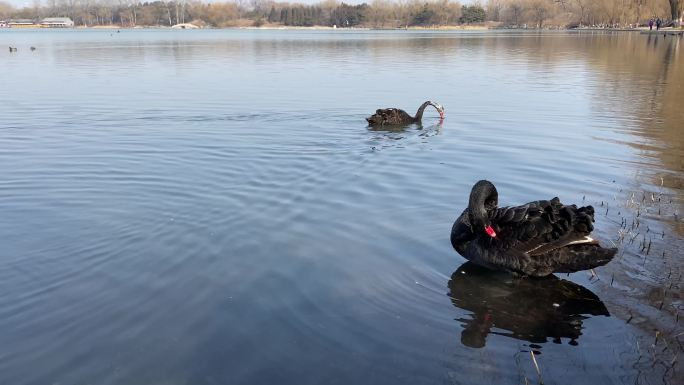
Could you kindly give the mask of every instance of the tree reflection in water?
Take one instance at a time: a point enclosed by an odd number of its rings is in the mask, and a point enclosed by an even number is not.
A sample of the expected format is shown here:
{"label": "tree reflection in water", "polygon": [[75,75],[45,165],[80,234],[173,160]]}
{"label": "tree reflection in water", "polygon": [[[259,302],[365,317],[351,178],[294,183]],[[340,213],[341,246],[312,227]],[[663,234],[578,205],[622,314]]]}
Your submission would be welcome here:
{"label": "tree reflection in water", "polygon": [[561,343],[562,338],[569,338],[569,345],[578,345],[577,341],[582,333],[583,320],[598,315],[611,316],[603,303],[594,293],[580,285],[553,276],[541,279],[515,277],[507,273],[491,271],[468,262],[459,267],[452,275],[448,284],[453,305],[472,314],[458,319],[462,324],[461,342],[468,347],[480,348],[485,346],[487,335],[492,334],[505,336],[534,343],[545,343],[549,338],[555,343]]}

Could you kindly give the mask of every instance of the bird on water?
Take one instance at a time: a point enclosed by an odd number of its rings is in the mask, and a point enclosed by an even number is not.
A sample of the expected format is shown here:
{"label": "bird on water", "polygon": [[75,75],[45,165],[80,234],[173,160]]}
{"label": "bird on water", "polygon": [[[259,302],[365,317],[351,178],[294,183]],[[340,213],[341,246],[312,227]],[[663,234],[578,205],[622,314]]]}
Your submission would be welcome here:
{"label": "bird on water", "polygon": [[550,200],[541,200],[514,207],[498,207],[498,192],[491,182],[481,179],[473,187],[470,194],[468,206],[453,224],[450,237],[452,245],[459,254],[476,264],[495,270],[502,270],[521,275],[542,277],[555,273],[568,273],[590,269],[607,264],[614,256],[618,249],[601,247],[598,242],[589,236],[593,229],[594,211],[592,206],[580,207],[562,204],[557,196]]}
{"label": "bird on water", "polygon": [[376,110],[376,113],[366,119],[368,122],[369,126],[409,125],[407,124],[421,123],[423,114],[427,106],[434,106],[440,115],[440,119],[444,119],[445,114],[443,106],[438,103],[430,101],[426,101],[419,107],[415,116],[413,117],[403,110],[395,108],[380,109]]}

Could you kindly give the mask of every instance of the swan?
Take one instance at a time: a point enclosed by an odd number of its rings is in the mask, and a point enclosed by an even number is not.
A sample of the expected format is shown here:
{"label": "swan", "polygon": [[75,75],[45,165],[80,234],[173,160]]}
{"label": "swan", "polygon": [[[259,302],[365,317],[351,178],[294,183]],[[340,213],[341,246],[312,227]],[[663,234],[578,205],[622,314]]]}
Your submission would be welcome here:
{"label": "swan", "polygon": [[453,248],[461,255],[476,264],[496,270],[505,270],[516,274],[541,277],[555,273],[568,273],[589,269],[607,264],[614,256],[618,249],[601,247],[598,242],[588,236],[593,229],[594,209],[590,206],[578,208],[574,205],[563,205],[557,197],[550,200],[534,201],[521,206],[498,208],[498,193],[494,185],[486,180],[480,180],[472,188],[468,206],[453,224],[450,237]]}
{"label": "swan", "polygon": [[431,105],[436,108],[440,115],[440,119],[444,119],[444,108],[438,103],[430,101],[425,101],[418,109],[415,117],[410,116],[408,113],[401,109],[394,108],[382,109],[378,109],[375,114],[367,118],[369,126],[401,125],[404,125],[416,123],[420,123],[422,119],[423,113],[426,107]]}

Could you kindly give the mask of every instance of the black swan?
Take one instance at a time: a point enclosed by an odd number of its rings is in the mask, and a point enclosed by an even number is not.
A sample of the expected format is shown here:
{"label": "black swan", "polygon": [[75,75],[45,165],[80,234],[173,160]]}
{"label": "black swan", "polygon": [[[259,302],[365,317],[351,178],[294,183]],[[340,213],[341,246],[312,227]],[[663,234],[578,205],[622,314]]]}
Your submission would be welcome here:
{"label": "black swan", "polygon": [[498,335],[536,343],[545,343],[550,339],[556,343],[561,343],[563,338],[567,338],[570,345],[578,345],[577,341],[582,334],[583,321],[591,316],[611,316],[606,307],[599,298],[589,290],[575,283],[552,276],[547,278],[533,279],[513,277],[505,272],[493,271],[470,262],[466,262],[453,273],[448,284],[450,297],[453,305],[471,314],[456,319],[462,323],[461,341],[464,345],[475,348],[485,347],[488,334]]}
{"label": "black swan", "polygon": [[603,248],[588,235],[593,231],[594,209],[590,206],[578,208],[574,205],[564,206],[557,197],[550,200],[534,201],[521,206],[498,208],[498,192],[490,181],[482,180],[473,185],[468,206],[454,224],[451,233],[451,243],[455,250],[461,255],[472,262],[491,269],[508,271],[517,274],[541,277],[555,273],[569,273],[604,265],[612,259],[617,250],[613,248]]}
{"label": "black swan", "polygon": [[444,108],[439,103],[435,103],[431,101],[425,101],[418,109],[414,118],[403,110],[394,108],[382,109],[378,109],[375,114],[367,118],[366,119],[370,126],[402,125],[417,123],[420,123],[422,119],[423,113],[426,107],[430,105],[436,108],[440,115],[440,119],[444,119]]}

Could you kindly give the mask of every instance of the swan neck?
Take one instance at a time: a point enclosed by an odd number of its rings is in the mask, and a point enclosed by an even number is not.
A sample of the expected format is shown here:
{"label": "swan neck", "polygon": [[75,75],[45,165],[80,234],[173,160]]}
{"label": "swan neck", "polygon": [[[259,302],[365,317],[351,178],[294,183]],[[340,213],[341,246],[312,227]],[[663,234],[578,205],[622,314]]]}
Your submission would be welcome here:
{"label": "swan neck", "polygon": [[422,120],[422,117],[425,109],[429,104],[430,106],[430,102],[425,102],[419,107],[415,116],[414,121],[419,122]]}
{"label": "swan neck", "polygon": [[488,211],[494,210],[497,206],[498,202],[498,194],[496,189],[492,183],[488,181],[483,180],[476,183],[471,191],[468,209],[474,224],[481,225],[488,221]]}

